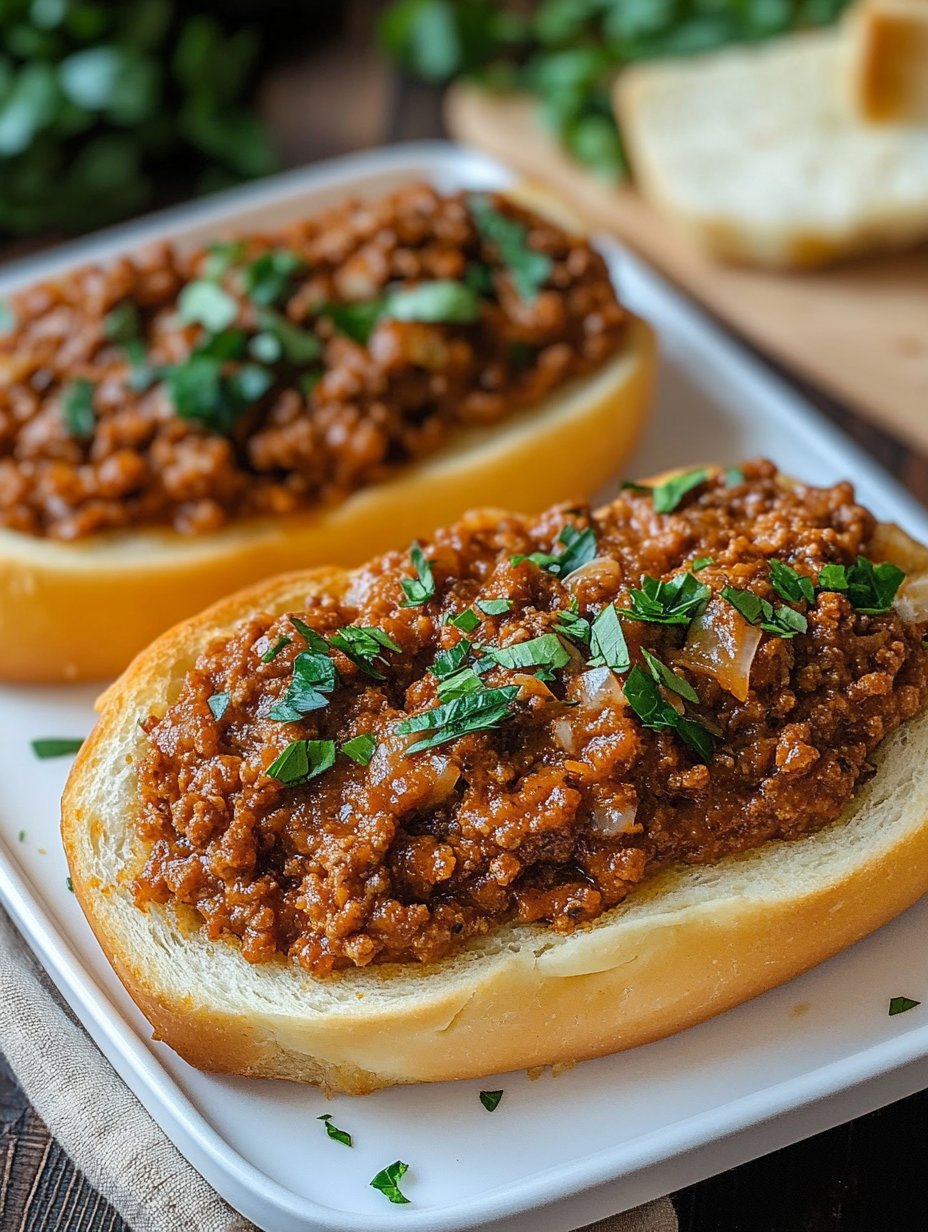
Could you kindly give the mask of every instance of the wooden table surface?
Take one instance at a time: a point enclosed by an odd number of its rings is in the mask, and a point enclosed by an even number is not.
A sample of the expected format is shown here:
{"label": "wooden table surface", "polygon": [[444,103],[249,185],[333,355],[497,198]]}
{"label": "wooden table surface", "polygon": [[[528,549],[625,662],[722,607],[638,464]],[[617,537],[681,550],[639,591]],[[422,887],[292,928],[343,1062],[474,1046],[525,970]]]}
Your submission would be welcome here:
{"label": "wooden table surface", "polygon": [[[672,1195],[683,1232],[896,1232],[928,1226],[928,1091]],[[262,99],[262,107],[279,136],[285,161],[293,165],[392,141],[442,136],[437,91],[397,79],[373,48],[370,33],[377,0],[351,0],[338,42],[275,74]],[[125,1232],[126,1225],[89,1186],[50,1136],[0,1057],[0,1232]],[[928,504],[928,460],[804,385],[801,391],[923,501]]]}

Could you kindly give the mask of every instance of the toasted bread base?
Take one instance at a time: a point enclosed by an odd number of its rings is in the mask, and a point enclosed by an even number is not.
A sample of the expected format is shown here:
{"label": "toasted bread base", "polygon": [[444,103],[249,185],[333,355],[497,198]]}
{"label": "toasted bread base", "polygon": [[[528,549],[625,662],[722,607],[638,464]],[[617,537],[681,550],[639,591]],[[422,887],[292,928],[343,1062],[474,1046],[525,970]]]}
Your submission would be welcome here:
{"label": "toasted bread base", "polygon": [[[253,611],[296,610],[312,590],[340,594],[351,580],[345,571],[318,569],[260,584],[162,635],[99,700],[100,721],[76,761],[63,798],[62,834],[76,894],[109,960],[160,1038],[192,1064],[205,1070],[316,1083],[331,1091],[361,1094],[387,1085],[476,1077],[518,1068],[577,1061],[649,1042],[693,1025],[789,979],[876,929],[928,891],[928,713],[891,735],[877,753],[878,770],[837,823],[799,841],[774,843],[709,866],[668,870],[645,882],[628,901],[574,934],[563,936],[543,927],[503,927],[453,958],[430,966],[396,965],[346,971],[320,981],[286,960],[252,966],[243,959],[235,940],[207,941],[192,911],[171,906],[137,909],[130,886],[146,855],[136,831],[135,762],[144,749],[138,721],[170,704],[201,649]],[[910,569],[925,569],[926,551],[893,528],[883,528],[881,550]]]}
{"label": "toasted bread base", "polygon": [[600,370],[557,391],[541,405],[521,411],[498,425],[459,432],[440,453],[403,469],[387,482],[360,490],[335,507],[274,518],[239,520],[216,534],[188,538],[169,531],[138,529],[63,544],[0,529],[0,681],[51,682],[105,679],[122,670],[136,653],[166,628],[231,592],[267,576],[328,561],[348,566],[416,536],[425,537],[472,505],[502,500],[533,513],[558,500],[591,492],[612,478],[636,444],[648,413],[655,362],[654,335],[648,324],[632,319],[623,351]]}

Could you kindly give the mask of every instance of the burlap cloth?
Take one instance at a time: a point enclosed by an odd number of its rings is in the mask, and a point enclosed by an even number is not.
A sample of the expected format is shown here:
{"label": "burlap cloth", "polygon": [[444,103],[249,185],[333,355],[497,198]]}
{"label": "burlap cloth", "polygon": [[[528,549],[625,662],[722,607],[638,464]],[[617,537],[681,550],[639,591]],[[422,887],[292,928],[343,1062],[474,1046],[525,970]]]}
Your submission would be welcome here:
{"label": "burlap cloth", "polygon": [[[0,909],[0,1046],[30,1101],[72,1160],[135,1232],[254,1232],[254,1226],[231,1209],[186,1161],[138,1102],[66,1007],[3,911]],[[677,1232],[677,1222],[670,1201],[662,1199],[590,1226],[583,1232]]]}

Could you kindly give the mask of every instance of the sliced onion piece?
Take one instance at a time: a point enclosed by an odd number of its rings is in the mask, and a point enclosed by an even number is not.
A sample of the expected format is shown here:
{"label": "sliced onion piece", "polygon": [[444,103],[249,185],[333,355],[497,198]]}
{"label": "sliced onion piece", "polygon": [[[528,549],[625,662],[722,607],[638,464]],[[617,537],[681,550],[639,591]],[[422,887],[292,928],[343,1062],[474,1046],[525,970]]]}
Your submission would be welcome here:
{"label": "sliced onion piece", "polygon": [[625,704],[625,696],[621,685],[611,669],[604,666],[590,669],[582,674],[579,679],[580,699],[581,708],[599,710],[610,704]]}
{"label": "sliced onion piece", "polygon": [[909,623],[919,624],[928,621],[928,573],[909,576],[903,583],[895,599],[893,606],[903,620]]}
{"label": "sliced onion piece", "polygon": [[740,701],[745,701],[748,695],[751,668],[756,651],[761,639],[761,630],[745,621],[732,606],[719,600],[712,600],[701,615],[690,626],[679,661],[686,666],[714,677],[722,688],[729,692]]}
{"label": "sliced onion piece", "polygon": [[623,834],[635,833],[638,828],[636,824],[637,802],[633,801],[621,804],[617,801],[604,804],[594,804],[590,814],[590,828],[594,833],[606,837],[616,837]]}
{"label": "sliced onion piece", "polygon": [[618,562],[610,556],[599,556],[592,559],[569,574],[563,580],[564,586],[571,590],[579,583],[586,581],[594,581],[599,582],[605,587],[615,591],[621,579],[621,568]]}
{"label": "sliced onion piece", "polygon": [[571,753],[576,752],[576,739],[569,719],[563,717],[554,721],[552,725],[552,729],[555,741],[564,751]]}

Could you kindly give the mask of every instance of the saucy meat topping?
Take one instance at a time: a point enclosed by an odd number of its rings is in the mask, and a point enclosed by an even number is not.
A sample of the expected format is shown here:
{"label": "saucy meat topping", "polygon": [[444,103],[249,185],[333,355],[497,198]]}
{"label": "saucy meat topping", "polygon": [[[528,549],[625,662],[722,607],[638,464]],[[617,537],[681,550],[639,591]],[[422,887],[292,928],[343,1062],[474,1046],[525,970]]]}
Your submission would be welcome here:
{"label": "saucy meat topping", "polygon": [[673,862],[708,863],[774,839],[793,839],[835,821],[871,767],[870,755],[885,736],[928,704],[925,625],[906,620],[892,604],[905,574],[879,559],[875,521],[846,484],[824,489],[781,484],[771,463],[755,462],[734,473],[692,472],[653,489],[629,488],[604,512],[560,505],[538,518],[466,516],[420,549],[390,553],[350,577],[344,594],[311,594],[297,613],[255,615],[203,651],[172,704],[146,721],[147,747],[139,766],[140,829],[151,851],[135,886],[138,905],[173,900],[196,907],[212,937],[234,934],[253,963],[284,953],[317,975],[370,962],[437,960],[504,922],[541,922],[568,931],[617,904],[651,871]]}
{"label": "saucy meat topping", "polygon": [[17,531],[67,540],[126,526],[161,524],[189,534],[212,532],[237,516],[282,514],[320,503],[331,504],[441,446],[455,426],[493,424],[516,409],[532,406],[565,381],[599,367],[622,347],[629,315],[618,303],[604,260],[589,244],[496,194],[442,194],[418,184],[376,202],[350,202],[280,232],[185,251],[165,246],[20,291],[10,302],[11,327],[0,336],[0,524]]}

